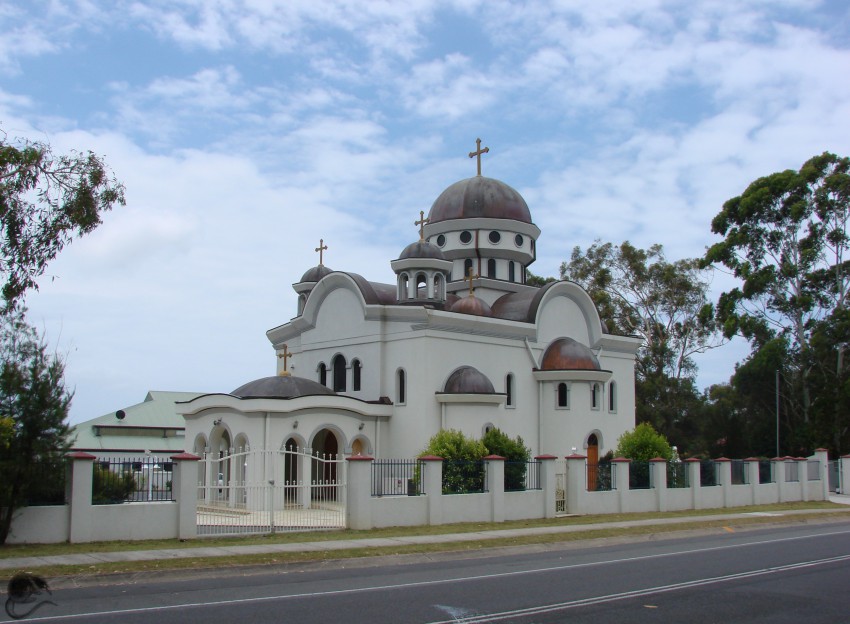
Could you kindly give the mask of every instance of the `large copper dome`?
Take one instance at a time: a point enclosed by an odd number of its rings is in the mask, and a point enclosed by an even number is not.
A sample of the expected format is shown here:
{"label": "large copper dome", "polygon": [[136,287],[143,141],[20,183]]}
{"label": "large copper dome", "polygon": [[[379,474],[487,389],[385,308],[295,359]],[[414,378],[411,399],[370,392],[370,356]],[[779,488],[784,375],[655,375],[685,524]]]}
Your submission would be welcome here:
{"label": "large copper dome", "polygon": [[443,252],[435,245],[427,241],[417,241],[407,246],[399,256],[399,260],[410,259],[431,259],[446,260]]}
{"label": "large copper dome", "polygon": [[597,358],[590,349],[571,338],[565,337],[553,341],[547,348],[541,361],[540,370],[548,371],[561,370],[600,370],[601,368]]}
{"label": "large copper dome", "polygon": [[442,192],[431,207],[428,218],[430,224],[453,219],[480,218],[508,219],[532,224],[530,212],[526,202],[516,190],[499,180],[481,176],[476,176],[455,183]]}

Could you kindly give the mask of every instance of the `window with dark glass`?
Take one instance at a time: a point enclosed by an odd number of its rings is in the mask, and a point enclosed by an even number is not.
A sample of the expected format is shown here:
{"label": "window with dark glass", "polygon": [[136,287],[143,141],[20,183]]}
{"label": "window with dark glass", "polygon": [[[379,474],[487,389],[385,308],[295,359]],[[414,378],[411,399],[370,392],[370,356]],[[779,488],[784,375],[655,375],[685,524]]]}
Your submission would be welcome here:
{"label": "window with dark glass", "polygon": [[499,243],[501,239],[501,234],[497,231],[491,231],[488,236],[490,242],[494,245]]}
{"label": "window with dark glass", "polygon": [[569,398],[568,391],[568,387],[566,383],[559,383],[557,389],[557,403],[558,407],[564,408],[568,407],[568,402]]}
{"label": "window with dark glass", "polygon": [[345,357],[341,354],[337,354],[332,361],[333,375],[333,390],[336,392],[346,392],[346,362]]}
{"label": "window with dark glass", "polygon": [[506,378],[506,385],[505,383],[506,391],[506,405],[510,407],[514,406],[513,387],[513,374],[508,374]]}
{"label": "window with dark glass", "polygon": [[438,247],[442,247],[446,244],[446,239],[445,235],[441,234],[439,235],[438,235],[436,239],[436,243]]}
{"label": "window with dark glass", "polygon": [[404,370],[399,369],[397,373],[397,403],[402,404],[406,403],[406,376]]}
{"label": "window with dark glass", "polygon": [[323,363],[319,363],[319,383],[323,385],[327,385],[327,366]]}
{"label": "window with dark glass", "polygon": [[470,243],[472,239],[472,234],[468,231],[462,231],[459,238],[461,243],[466,244]]}
{"label": "window with dark glass", "polygon": [[353,391],[361,391],[361,364],[359,360],[355,359],[352,363],[352,381]]}
{"label": "window with dark glass", "polygon": [[518,234],[515,237],[515,243],[517,247],[521,247],[524,243],[524,239],[522,235]]}
{"label": "window with dark glass", "polygon": [[511,282],[516,282],[515,264],[512,260],[510,263],[509,261],[509,281]]}
{"label": "window with dark glass", "polygon": [[493,278],[497,277],[496,276],[496,260],[494,259],[489,259],[488,262],[488,277]]}

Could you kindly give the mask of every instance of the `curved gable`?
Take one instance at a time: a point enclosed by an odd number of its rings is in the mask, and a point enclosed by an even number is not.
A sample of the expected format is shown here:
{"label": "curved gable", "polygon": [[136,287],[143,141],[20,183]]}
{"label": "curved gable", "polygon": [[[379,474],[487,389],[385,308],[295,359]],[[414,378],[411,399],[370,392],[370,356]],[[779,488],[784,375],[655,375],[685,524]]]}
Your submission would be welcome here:
{"label": "curved gable", "polygon": [[538,340],[548,342],[560,336],[570,336],[585,344],[594,345],[603,337],[601,319],[594,303],[586,291],[576,283],[567,281],[559,281],[549,285],[534,302],[535,323],[538,329]]}

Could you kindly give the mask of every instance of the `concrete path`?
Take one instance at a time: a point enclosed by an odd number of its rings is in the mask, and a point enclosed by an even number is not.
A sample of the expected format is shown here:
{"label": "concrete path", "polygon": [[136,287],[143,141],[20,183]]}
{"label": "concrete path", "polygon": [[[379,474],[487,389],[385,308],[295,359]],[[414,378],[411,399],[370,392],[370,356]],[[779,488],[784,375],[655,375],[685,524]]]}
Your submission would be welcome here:
{"label": "concrete path", "polygon": [[[753,512],[624,521],[577,525],[554,526],[431,535],[415,535],[399,537],[366,538],[325,541],[309,541],[281,544],[243,545],[208,547],[201,545],[186,548],[84,553],[35,557],[25,557],[0,559],[0,570],[23,570],[44,566],[69,565],[92,565],[109,562],[149,561],[259,554],[334,551],[360,548],[389,547],[407,545],[440,544],[501,539],[537,535],[579,533],[598,530],[650,526],[666,526],[694,522],[732,520],[750,517],[766,517],[787,518],[814,512],[827,514],[846,510],[800,510],[773,512]],[[837,496],[829,498],[834,502],[850,505],[850,496]]]}

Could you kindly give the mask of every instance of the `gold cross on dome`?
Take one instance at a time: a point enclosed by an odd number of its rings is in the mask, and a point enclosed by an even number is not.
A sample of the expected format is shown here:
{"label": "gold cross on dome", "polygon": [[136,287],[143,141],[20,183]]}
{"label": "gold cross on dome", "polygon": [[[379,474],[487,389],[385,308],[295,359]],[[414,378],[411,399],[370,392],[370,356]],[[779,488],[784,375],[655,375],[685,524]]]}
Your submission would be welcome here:
{"label": "gold cross on dome", "polygon": [[424,217],[424,211],[420,211],[420,220],[414,222],[414,225],[418,225],[420,230],[420,241],[424,241],[424,225],[429,223],[429,219]]}
{"label": "gold cross on dome", "polygon": [[328,246],[324,245],[324,243],[323,239],[320,239],[320,246],[313,250],[317,252],[321,255],[320,256],[319,266],[323,266],[323,251],[328,249]]}
{"label": "gold cross on dome", "polygon": [[283,370],[279,375],[286,376],[290,375],[287,369],[287,360],[292,357],[294,357],[292,353],[288,352],[288,347],[285,343],[283,346],[283,352],[278,354],[278,358],[283,360]]}
{"label": "gold cross on dome", "polygon": [[469,153],[469,158],[477,157],[477,175],[481,177],[481,155],[489,152],[489,147],[481,148],[481,138],[476,139],[477,150]]}
{"label": "gold cross on dome", "polygon": [[467,277],[463,280],[469,282],[469,296],[472,297],[474,292],[473,281],[481,276],[479,275],[474,275],[473,272],[472,267],[469,267]]}

